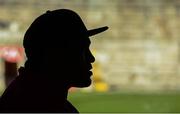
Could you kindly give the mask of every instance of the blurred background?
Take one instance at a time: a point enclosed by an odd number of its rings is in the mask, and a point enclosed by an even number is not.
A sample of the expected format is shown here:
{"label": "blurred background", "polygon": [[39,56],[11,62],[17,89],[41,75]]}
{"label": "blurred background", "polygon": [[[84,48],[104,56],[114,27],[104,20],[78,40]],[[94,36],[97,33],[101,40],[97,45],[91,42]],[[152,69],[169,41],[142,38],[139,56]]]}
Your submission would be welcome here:
{"label": "blurred background", "polygon": [[180,0],[0,0],[0,94],[1,94],[17,73],[17,69],[21,66],[23,66],[26,59],[22,45],[23,36],[25,32],[35,18],[48,10],[52,10],[62,8],[69,8],[77,12],[82,18],[88,29],[106,25],[109,26],[109,30],[100,35],[93,36],[91,48],[97,61],[93,64],[94,68],[93,84],[90,87],[82,89],[74,88],[70,88],[69,99],[76,108],[81,112],[180,112],[180,53]]}

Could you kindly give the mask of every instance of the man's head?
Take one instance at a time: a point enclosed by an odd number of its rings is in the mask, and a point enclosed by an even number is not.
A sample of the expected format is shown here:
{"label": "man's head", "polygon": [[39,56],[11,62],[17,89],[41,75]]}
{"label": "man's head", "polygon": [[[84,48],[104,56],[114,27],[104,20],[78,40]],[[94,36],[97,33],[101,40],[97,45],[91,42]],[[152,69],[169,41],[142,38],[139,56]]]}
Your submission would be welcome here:
{"label": "man's head", "polygon": [[44,69],[44,71],[52,74],[51,78],[62,80],[66,83],[71,86],[82,87],[89,86],[91,83],[90,76],[92,75],[91,68],[92,68],[91,63],[95,61],[95,60],[89,49],[90,43],[91,43],[89,37],[96,34],[106,30],[108,27],[104,27],[92,30],[87,30],[84,24],[79,15],[74,12],[70,10],[64,9],[58,9],[60,10],[48,11],[42,15],[37,18],[31,25],[25,34],[23,43],[28,60],[32,63],[32,67],[36,67],[39,69]]}

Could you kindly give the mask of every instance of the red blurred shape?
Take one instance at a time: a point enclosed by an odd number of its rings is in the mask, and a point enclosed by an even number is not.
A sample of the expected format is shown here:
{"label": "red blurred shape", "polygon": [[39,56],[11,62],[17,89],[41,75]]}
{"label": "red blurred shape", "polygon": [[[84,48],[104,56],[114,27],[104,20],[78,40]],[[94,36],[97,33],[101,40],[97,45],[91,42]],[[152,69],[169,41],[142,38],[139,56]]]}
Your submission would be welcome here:
{"label": "red blurred shape", "polygon": [[23,60],[23,49],[21,47],[15,46],[1,46],[0,49],[0,56],[6,60],[6,61],[16,63],[14,62],[18,62],[22,60]]}

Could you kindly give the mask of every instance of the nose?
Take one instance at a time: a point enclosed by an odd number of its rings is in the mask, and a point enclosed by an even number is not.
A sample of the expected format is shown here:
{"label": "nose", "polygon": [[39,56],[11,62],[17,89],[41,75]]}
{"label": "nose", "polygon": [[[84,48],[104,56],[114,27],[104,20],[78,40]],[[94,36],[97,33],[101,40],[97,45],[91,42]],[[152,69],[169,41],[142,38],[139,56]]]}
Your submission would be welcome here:
{"label": "nose", "polygon": [[90,50],[89,49],[88,57],[88,61],[92,63],[95,62],[95,58]]}

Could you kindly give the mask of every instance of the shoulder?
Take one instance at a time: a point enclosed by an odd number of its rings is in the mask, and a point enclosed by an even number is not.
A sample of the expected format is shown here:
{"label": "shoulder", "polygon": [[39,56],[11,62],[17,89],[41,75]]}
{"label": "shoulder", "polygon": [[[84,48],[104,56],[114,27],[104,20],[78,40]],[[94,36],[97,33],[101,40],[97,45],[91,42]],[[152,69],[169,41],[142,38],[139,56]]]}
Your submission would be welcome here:
{"label": "shoulder", "polygon": [[67,106],[65,108],[68,113],[79,113],[77,109],[68,101],[67,101],[65,106]]}

